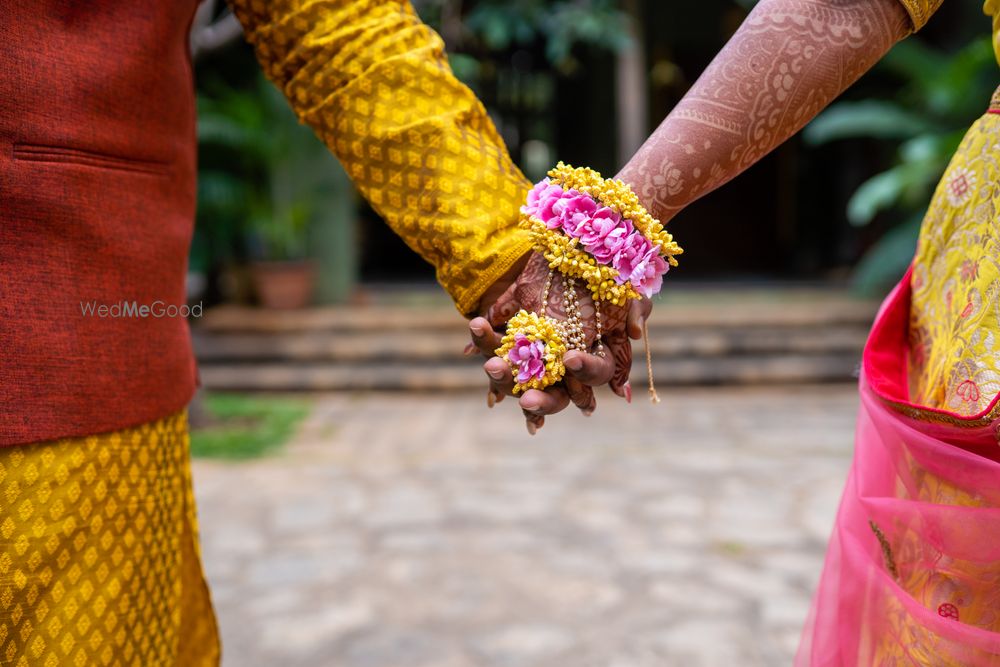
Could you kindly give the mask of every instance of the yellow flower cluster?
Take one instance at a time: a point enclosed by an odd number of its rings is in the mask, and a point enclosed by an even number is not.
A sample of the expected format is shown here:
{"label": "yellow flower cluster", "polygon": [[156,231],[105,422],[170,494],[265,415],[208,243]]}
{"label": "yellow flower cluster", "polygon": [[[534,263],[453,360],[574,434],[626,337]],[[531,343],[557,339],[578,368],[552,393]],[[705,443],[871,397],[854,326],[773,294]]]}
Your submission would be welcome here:
{"label": "yellow flower cluster", "polygon": [[544,356],[545,374],[540,378],[532,378],[525,383],[515,382],[514,394],[519,394],[529,389],[543,389],[559,382],[565,375],[565,368],[563,358],[567,350],[560,323],[552,318],[522,309],[508,321],[506,333],[501,341],[501,346],[495,351],[496,355],[508,361],[516,379],[519,368],[508,359],[508,354],[515,344],[517,335],[520,334],[532,342],[539,341],[545,346]]}
{"label": "yellow flower cluster", "polygon": [[675,256],[683,253],[683,249],[675,243],[671,234],[665,230],[664,226],[645,209],[629,185],[620,180],[604,179],[599,172],[589,168],[575,168],[560,161],[548,174],[552,183],[561,187],[565,190],[574,189],[589,195],[604,205],[616,211],[623,217],[631,221],[635,228],[655,245],[660,247],[660,252],[672,266],[678,266]]}
{"label": "yellow flower cluster", "polygon": [[547,259],[550,268],[569,276],[579,278],[585,282],[595,301],[605,301],[618,305],[624,305],[628,300],[641,298],[629,282],[619,285],[614,281],[619,272],[612,267],[600,264],[587,252],[579,247],[579,239],[573,238],[557,231],[548,229],[543,221],[522,213],[521,224],[528,231],[534,247]]}

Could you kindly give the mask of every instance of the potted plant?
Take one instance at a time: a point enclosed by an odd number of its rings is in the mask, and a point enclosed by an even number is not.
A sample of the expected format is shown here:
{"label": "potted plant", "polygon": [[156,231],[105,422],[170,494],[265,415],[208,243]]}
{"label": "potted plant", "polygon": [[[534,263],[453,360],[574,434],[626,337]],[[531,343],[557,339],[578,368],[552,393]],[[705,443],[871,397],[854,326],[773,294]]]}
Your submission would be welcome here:
{"label": "potted plant", "polygon": [[[323,207],[329,208],[329,191],[343,191],[328,181],[341,177],[336,169],[317,168],[317,155],[328,159],[325,150],[308,129],[300,126],[281,95],[261,77],[257,87],[243,90],[219,86],[219,93],[199,97],[199,138],[202,164],[199,174],[199,225],[194,250],[212,255],[227,266],[246,264],[250,288],[260,305],[269,308],[299,308],[309,304],[315,287],[317,272],[316,262],[308,257],[308,227]],[[238,297],[245,291],[231,285],[229,295]]]}
{"label": "potted plant", "polygon": [[251,254],[256,257],[250,264],[250,274],[259,303],[266,308],[289,309],[305,307],[310,302],[316,279],[316,265],[314,261],[306,257],[305,236],[310,213],[304,201],[298,203],[278,212],[269,206],[250,219],[251,238],[259,250]]}

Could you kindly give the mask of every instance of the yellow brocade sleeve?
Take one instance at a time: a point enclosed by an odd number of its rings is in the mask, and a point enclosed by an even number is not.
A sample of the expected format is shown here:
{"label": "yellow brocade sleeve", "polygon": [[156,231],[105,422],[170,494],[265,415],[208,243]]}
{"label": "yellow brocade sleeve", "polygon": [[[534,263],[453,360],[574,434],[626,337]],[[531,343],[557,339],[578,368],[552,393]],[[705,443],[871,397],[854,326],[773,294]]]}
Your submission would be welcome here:
{"label": "yellow brocade sleeve", "polygon": [[310,125],[337,156],[362,194],[407,244],[436,268],[437,277],[463,314],[473,314],[484,291],[532,247],[529,238],[517,225],[519,208],[530,185],[512,161],[487,112],[471,91],[455,78],[447,62],[441,37],[420,21],[407,0],[229,0],[268,77],[284,92],[301,121]]}
{"label": "yellow brocade sleeve", "polygon": [[933,13],[937,11],[944,0],[900,0],[901,4],[903,5],[910,16],[914,27],[914,31],[920,30],[927,22]]}

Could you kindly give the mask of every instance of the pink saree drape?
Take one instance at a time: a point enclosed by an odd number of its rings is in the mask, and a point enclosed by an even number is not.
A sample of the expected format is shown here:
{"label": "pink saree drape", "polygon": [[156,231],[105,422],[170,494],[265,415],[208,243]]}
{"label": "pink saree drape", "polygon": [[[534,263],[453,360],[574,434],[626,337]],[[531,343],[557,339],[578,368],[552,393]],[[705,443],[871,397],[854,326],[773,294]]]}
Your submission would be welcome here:
{"label": "pink saree drape", "polygon": [[854,460],[828,549],[824,569],[795,663],[796,667],[871,666],[983,667],[1000,665],[1000,422],[996,418],[996,400],[981,414],[966,418],[909,404],[906,379],[907,327],[910,304],[910,278],[908,274],[883,305],[866,346],[860,389],[861,399]]}

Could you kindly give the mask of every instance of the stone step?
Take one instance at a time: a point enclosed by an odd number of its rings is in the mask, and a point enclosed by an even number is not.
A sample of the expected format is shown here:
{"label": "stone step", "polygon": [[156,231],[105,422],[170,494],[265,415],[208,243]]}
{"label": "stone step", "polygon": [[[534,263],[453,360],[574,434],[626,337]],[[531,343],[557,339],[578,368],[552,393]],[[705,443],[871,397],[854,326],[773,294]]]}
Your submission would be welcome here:
{"label": "stone step", "polygon": [[[302,391],[480,391],[485,392],[485,376],[478,362],[471,359],[462,363],[434,364],[395,363],[391,364],[319,363],[306,365],[282,363],[236,364],[225,363],[202,365],[200,370],[202,385],[211,390]],[[659,360],[654,363],[654,374],[661,386],[733,384],[832,382],[850,381],[855,376],[859,358],[858,354],[840,353],[801,357],[752,355],[728,358]],[[636,359],[631,376],[638,392],[645,384],[645,369],[641,357]]]}
{"label": "stone step", "polygon": [[[200,328],[194,332],[195,351],[202,365],[233,362],[266,362],[277,361],[300,362],[320,361],[364,363],[449,361],[459,359],[469,339],[461,325],[440,331],[416,330],[409,334],[404,330],[363,332],[355,331],[309,331],[302,333],[210,333]],[[754,355],[809,355],[835,353],[859,354],[865,341],[866,330],[860,326],[838,325],[826,327],[789,327],[703,328],[665,325],[652,328],[650,339],[651,352],[655,358],[697,358]],[[641,344],[635,348],[641,352]]]}
{"label": "stone step", "polygon": [[[868,328],[877,309],[877,303],[852,299],[838,293],[801,294],[793,298],[749,296],[745,299],[728,292],[709,292],[702,295],[692,293],[657,301],[649,323],[651,328],[663,327],[672,329],[693,328],[699,329],[765,327],[823,327],[847,324]],[[424,308],[375,306],[314,308],[295,311],[275,311],[235,306],[221,306],[209,310],[194,325],[196,330],[207,333],[302,333],[316,331],[382,331],[453,330],[464,327],[464,319],[454,310],[437,306]]]}
{"label": "stone step", "polygon": [[[404,301],[353,307],[331,307],[282,312],[230,306],[214,308],[193,324],[193,335],[203,383],[211,389],[287,391],[347,390],[480,391],[484,388],[480,357],[465,358],[461,353],[468,341],[465,320],[439,300]],[[679,385],[843,381],[852,379],[877,303],[856,300],[832,289],[704,290],[676,290],[657,303],[650,321],[651,352],[657,374],[666,383]],[[635,377],[644,377],[644,351],[637,344]]]}

